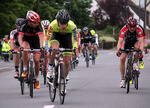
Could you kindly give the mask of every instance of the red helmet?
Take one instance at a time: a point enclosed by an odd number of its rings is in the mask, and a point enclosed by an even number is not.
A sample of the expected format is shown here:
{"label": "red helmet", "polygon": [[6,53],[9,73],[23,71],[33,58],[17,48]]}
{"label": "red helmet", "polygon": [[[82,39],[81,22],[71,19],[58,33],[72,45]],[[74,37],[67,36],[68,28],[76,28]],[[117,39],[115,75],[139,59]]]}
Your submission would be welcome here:
{"label": "red helmet", "polygon": [[40,17],[36,12],[32,11],[28,11],[26,16],[26,20],[27,19],[32,22],[39,23],[40,21]]}
{"label": "red helmet", "polygon": [[135,18],[131,17],[127,20],[127,24],[130,26],[136,26],[137,24],[137,20]]}

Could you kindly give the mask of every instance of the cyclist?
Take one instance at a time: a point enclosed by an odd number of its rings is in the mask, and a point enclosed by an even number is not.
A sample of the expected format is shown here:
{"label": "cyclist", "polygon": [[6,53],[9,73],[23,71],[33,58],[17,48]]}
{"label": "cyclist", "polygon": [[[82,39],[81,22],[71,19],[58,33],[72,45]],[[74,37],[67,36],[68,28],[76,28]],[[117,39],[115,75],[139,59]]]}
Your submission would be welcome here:
{"label": "cyclist", "polygon": [[88,44],[88,46],[90,54],[90,59],[92,59],[92,49],[91,45],[92,39],[92,35],[88,28],[89,27],[84,27],[83,30],[83,32],[81,36],[81,46],[82,44],[81,48],[84,58],[85,61],[85,44],[89,43]]}
{"label": "cyclist", "polygon": [[[25,19],[21,18],[17,18],[19,19],[16,19],[15,23],[16,27],[16,29],[12,30],[10,33],[10,43],[11,51],[18,52],[19,50],[20,45],[19,45],[18,41],[18,37],[19,33],[18,33],[20,29],[21,24],[22,24]],[[14,65],[15,63],[15,71],[14,78],[18,78],[19,76],[19,69],[18,71],[19,65],[19,54],[15,54]]]}
{"label": "cyclist", "polygon": [[[59,47],[63,48],[67,48],[72,49],[72,47],[77,45],[77,41],[76,41],[78,38],[77,32],[77,28],[75,24],[70,20],[70,16],[68,12],[66,10],[63,9],[59,10],[56,16],[56,19],[53,21],[51,23],[48,28],[47,40],[49,40],[50,37],[51,42],[50,40],[51,44],[50,45],[52,49],[58,49]],[[70,66],[70,62],[72,53],[65,52],[64,57],[64,63],[65,67],[66,77],[67,79],[68,72],[69,74]],[[47,75],[47,78],[52,78],[52,72],[55,55],[55,52],[53,51],[51,55],[50,57],[49,55],[49,63]],[[73,41],[72,43],[72,39],[73,37]]]}
{"label": "cyclist", "polygon": [[[48,20],[45,20],[41,21],[41,24],[44,32],[43,43],[43,47],[47,48],[44,50],[48,50],[46,51],[48,52],[50,44],[50,42],[49,41],[45,41],[45,40],[47,37],[47,33],[48,27],[50,23],[50,21]],[[43,52],[41,55],[40,64],[40,71],[42,71],[42,67],[43,63],[42,60],[43,54],[42,56]]]}
{"label": "cyclist", "polygon": [[49,24],[50,26],[50,21],[48,20],[45,20],[41,21],[41,24],[44,32],[43,45],[43,47],[44,45],[47,51],[49,50],[50,42],[51,41],[45,41],[47,37],[47,32]]}
{"label": "cyclist", "polygon": [[[137,20],[135,18],[131,17],[127,20],[127,24],[121,29],[118,42],[117,46],[117,50],[120,50],[120,48],[125,49],[131,49],[129,48],[133,47],[137,50],[141,49],[142,53],[143,51],[143,33],[141,29],[141,27],[140,29],[137,25]],[[120,88],[124,88],[125,86],[125,80],[124,76],[125,72],[125,61],[128,54],[126,53],[128,52],[123,52],[122,50],[122,54],[120,56],[120,69],[121,75]],[[135,54],[135,63],[133,63],[133,69],[138,69],[137,60],[138,62],[139,55],[137,51]],[[123,44],[121,43],[123,42]],[[122,47],[121,45],[122,44]]]}
{"label": "cyclist", "polygon": [[95,32],[94,30],[89,31],[91,32],[92,36],[92,43],[91,41],[92,45],[93,49],[94,47],[96,58],[98,58],[98,52],[97,54],[98,50],[98,36]]}
{"label": "cyclist", "polygon": [[[43,35],[44,35],[42,27],[40,23],[40,17],[36,12],[32,11],[28,11],[26,17],[26,19],[23,25],[21,26],[19,34],[19,42],[21,49],[31,49],[29,48],[37,49],[41,49],[39,48],[43,49]],[[40,84],[38,80],[38,76],[39,72],[40,64],[39,62],[41,53],[39,52],[34,52],[34,57],[35,71],[36,75],[35,76],[36,82],[35,80],[35,85],[36,89],[39,89],[40,88]],[[27,77],[27,71],[28,59],[26,58],[29,58],[28,53],[27,51],[23,51],[23,55],[21,56],[23,56],[24,72],[22,73],[22,77]]]}

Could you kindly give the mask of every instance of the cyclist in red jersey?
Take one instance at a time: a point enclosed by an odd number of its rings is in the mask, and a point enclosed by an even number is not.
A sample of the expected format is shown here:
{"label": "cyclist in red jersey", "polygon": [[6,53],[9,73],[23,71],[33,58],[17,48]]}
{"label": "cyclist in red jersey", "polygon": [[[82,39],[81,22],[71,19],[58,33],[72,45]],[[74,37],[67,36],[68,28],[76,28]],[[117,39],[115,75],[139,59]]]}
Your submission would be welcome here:
{"label": "cyclist in red jersey", "polygon": [[[40,23],[40,17],[36,12],[32,11],[28,11],[26,17],[26,19],[23,25],[21,26],[19,34],[19,43],[21,48],[28,49],[32,48],[34,49],[38,49],[43,48],[43,37],[44,35],[42,27]],[[36,80],[35,85],[36,89],[39,89],[40,88],[40,84],[38,80],[38,79],[40,64],[39,62],[41,53],[39,52],[34,52],[34,57],[35,71],[36,75],[35,76]],[[29,56],[28,57],[28,52],[26,51],[24,51],[22,56],[23,56],[24,72],[22,73],[22,77],[27,77],[27,68]]]}
{"label": "cyclist in red jersey", "polygon": [[[133,47],[137,50],[141,49],[142,53],[143,51],[143,32],[137,25],[137,20],[135,18],[131,17],[127,20],[127,25],[126,25],[121,29],[118,42],[117,46],[117,50],[121,49],[119,48],[126,49],[131,49],[129,48]],[[122,54],[120,56],[120,67],[121,77],[120,88],[124,88],[125,86],[125,80],[124,76],[125,72],[125,61],[128,54],[126,53],[128,52],[122,52]],[[134,69],[138,69],[138,65],[137,64],[139,56],[138,52],[136,52],[135,57],[135,61],[136,61],[133,65],[133,69],[136,68]],[[122,48],[121,46],[122,43]]]}
{"label": "cyclist in red jersey", "polygon": [[[25,19],[21,18],[19,18],[15,21],[16,29],[15,29],[10,32],[10,43],[11,51],[18,52],[19,50],[20,45],[19,45],[18,41],[18,37],[19,33],[18,33],[20,29],[21,24],[22,24]],[[14,78],[18,78],[19,76],[19,69],[18,71],[19,65],[19,54],[15,54],[14,65],[15,63],[15,71]]]}

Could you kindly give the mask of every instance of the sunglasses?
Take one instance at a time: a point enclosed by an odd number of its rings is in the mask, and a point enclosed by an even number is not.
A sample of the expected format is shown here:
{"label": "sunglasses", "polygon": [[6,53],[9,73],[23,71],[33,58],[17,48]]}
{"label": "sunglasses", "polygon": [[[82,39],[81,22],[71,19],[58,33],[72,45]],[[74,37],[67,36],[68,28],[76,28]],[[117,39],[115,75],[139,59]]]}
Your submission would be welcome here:
{"label": "sunglasses", "polygon": [[129,26],[129,29],[135,29],[137,27],[135,26]]}
{"label": "sunglasses", "polygon": [[37,25],[39,24],[31,21],[29,22],[33,25]]}

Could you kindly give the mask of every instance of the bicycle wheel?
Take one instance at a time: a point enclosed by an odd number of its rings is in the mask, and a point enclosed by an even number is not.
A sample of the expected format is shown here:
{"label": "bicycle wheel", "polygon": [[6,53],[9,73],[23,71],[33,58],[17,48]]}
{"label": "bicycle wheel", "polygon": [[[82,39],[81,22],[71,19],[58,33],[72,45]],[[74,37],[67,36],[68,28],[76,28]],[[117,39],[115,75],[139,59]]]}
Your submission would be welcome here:
{"label": "bicycle wheel", "polygon": [[89,67],[89,60],[88,49],[86,47],[86,53],[85,57],[86,61],[86,67]]}
{"label": "bicycle wheel", "polygon": [[22,96],[24,93],[24,78],[22,77],[23,69],[23,62],[21,57],[20,62],[20,78],[19,76],[20,80],[21,92]]}
{"label": "bicycle wheel", "polygon": [[[56,77],[54,77],[51,83],[50,85],[49,83],[49,94],[51,102],[54,102],[56,95],[56,88],[55,83],[57,82]],[[50,81],[50,80],[49,79],[49,81]]]}
{"label": "bicycle wheel", "polygon": [[95,65],[95,52],[96,51],[92,50],[92,65]]}
{"label": "bicycle wheel", "polygon": [[47,57],[44,57],[43,62],[44,60],[43,65],[44,65],[42,70],[43,72],[44,84],[45,86],[46,82],[46,78],[47,68]]}
{"label": "bicycle wheel", "polygon": [[65,99],[65,93],[66,95],[65,91],[66,93],[65,89],[65,85],[66,87],[65,82],[66,82],[65,79],[65,71],[64,64],[61,63],[59,67],[58,71],[60,71],[61,75],[60,74],[60,78],[59,82],[60,80],[59,85],[59,93],[60,99],[60,103],[63,104]]}
{"label": "bicycle wheel", "polygon": [[131,67],[131,65],[130,67],[128,62],[126,72],[126,78],[127,90],[127,95],[129,93],[130,87],[130,77],[131,69],[130,71]]}
{"label": "bicycle wheel", "polygon": [[30,85],[30,97],[33,98],[33,61],[30,61],[30,66],[29,73]]}
{"label": "bicycle wheel", "polygon": [[138,90],[138,74],[136,72],[135,77],[135,81],[134,79],[135,85],[136,90]]}

